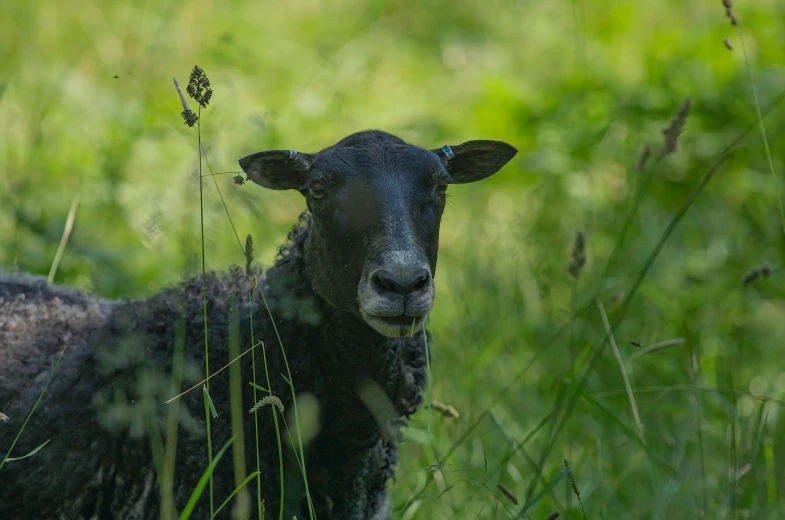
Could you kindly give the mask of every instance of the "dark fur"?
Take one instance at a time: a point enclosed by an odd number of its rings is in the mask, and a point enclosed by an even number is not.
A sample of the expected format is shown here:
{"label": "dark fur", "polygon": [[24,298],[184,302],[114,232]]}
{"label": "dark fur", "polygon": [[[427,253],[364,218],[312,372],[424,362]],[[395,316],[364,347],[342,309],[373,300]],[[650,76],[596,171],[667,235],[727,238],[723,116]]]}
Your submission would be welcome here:
{"label": "dark fur", "polygon": [[[62,347],[68,347],[60,367],[12,455],[20,456],[50,438],[50,443],[32,458],[7,463],[0,474],[0,518],[157,518],[160,497],[147,434],[150,420],[162,425],[169,393],[169,374],[177,321],[184,315],[190,380],[202,379],[204,358],[202,282],[199,277],[141,302],[110,302],[46,284],[41,278],[5,277],[0,283],[0,407],[12,419],[0,425],[0,446],[8,448],[43,386]],[[348,316],[334,312],[314,297],[302,270],[302,245],[308,233],[309,217],[305,214],[275,266],[269,270],[263,287],[283,341],[297,392],[312,392],[320,402],[321,432],[306,449],[306,468],[318,518],[370,518],[386,500],[385,483],[392,475],[397,456],[395,433],[421,402],[425,360],[423,335],[400,339],[384,338]],[[228,363],[229,305],[233,298],[238,302],[243,350],[250,344],[248,281],[244,271],[236,267],[224,276],[207,275],[210,371]],[[174,489],[177,505],[182,508],[207,465],[203,395],[198,388],[180,400],[187,410],[178,442]],[[280,374],[287,374],[270,320],[257,290],[253,307],[255,340],[264,340],[273,391],[288,410],[292,407],[290,390]],[[259,411],[262,486],[269,518],[277,517],[279,492],[277,444],[269,407]],[[210,424],[215,453],[231,436],[228,370],[211,379],[210,393],[220,416]],[[383,431],[357,395],[356,384],[365,378],[378,383],[398,412]],[[247,410],[253,405],[251,362],[249,355],[241,359],[247,472],[256,468],[253,423]],[[287,460],[286,517],[307,518],[302,480],[292,460]],[[215,475],[215,497],[219,504],[235,487],[230,451],[226,453]],[[206,490],[193,518],[205,518],[209,509]],[[261,347],[257,351],[257,382],[265,387]],[[246,487],[255,497],[255,485]]]}

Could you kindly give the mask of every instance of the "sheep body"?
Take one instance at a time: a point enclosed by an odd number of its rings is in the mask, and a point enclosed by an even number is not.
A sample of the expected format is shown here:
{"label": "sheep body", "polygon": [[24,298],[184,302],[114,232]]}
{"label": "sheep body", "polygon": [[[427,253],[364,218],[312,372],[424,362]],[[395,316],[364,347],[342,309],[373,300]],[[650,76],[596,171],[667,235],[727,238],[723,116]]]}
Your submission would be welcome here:
{"label": "sheep body", "polygon": [[[163,403],[174,394],[171,373],[176,340],[185,341],[184,389],[204,378],[205,346],[202,277],[198,277],[145,300],[116,302],[49,285],[40,278],[16,275],[0,277],[0,410],[11,418],[0,425],[0,450],[7,450],[46,381],[63,346],[68,349],[44,397],[11,455],[20,456],[49,439],[50,443],[32,457],[7,463],[0,473],[0,518],[158,518],[161,499],[158,474],[169,406]],[[383,519],[390,515],[385,485],[395,469],[399,429],[421,403],[425,377],[425,331],[406,338],[386,338],[370,330],[356,317],[338,312],[315,296],[303,268],[303,245],[311,226],[307,212],[291,233],[277,263],[265,273],[257,290],[240,267],[205,277],[210,373],[230,362],[229,341],[231,320],[238,322],[241,351],[251,346],[251,324],[257,348],[240,359],[244,447],[239,459],[228,450],[214,472],[214,495],[217,507],[236,487],[235,466],[245,464],[245,475],[255,470],[254,418],[259,428],[261,486],[268,518],[279,516],[279,452],[270,407],[249,415],[253,403],[251,356],[256,356],[256,383],[267,388],[264,364],[266,358],[272,394],[281,399],[294,438],[292,395],[277,333],[285,349],[292,380],[298,396],[309,393],[318,401],[319,431],[304,451],[310,493],[318,518]],[[203,396],[199,388],[178,399],[179,430],[172,488],[176,509],[181,510],[207,466],[207,444]],[[210,380],[209,392],[219,415],[210,422],[214,454],[232,436],[228,369]],[[286,517],[308,518],[303,481],[291,448],[284,444]],[[191,518],[209,518],[208,491],[204,492]],[[255,484],[247,485],[251,507],[255,509]],[[289,438],[279,415],[284,441]],[[177,328],[184,325],[184,337],[178,337]],[[262,290],[271,313],[263,305]]]}

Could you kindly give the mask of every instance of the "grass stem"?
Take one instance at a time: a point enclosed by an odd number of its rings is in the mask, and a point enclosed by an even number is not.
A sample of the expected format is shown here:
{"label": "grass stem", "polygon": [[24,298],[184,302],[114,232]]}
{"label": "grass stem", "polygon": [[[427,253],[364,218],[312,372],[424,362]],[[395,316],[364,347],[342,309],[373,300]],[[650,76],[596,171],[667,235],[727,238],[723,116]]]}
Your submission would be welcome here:
{"label": "grass stem", "polygon": [[[205,367],[205,387],[209,393],[209,357],[208,332],[206,274],[205,246],[204,225],[204,212],[203,189],[202,166],[201,120],[201,106],[199,104],[196,128],[198,148],[199,170],[199,191],[200,213],[201,249],[202,271],[203,305],[204,335]],[[207,435],[208,465],[212,465],[213,458],[211,442],[211,424],[210,411],[205,401],[205,416]],[[212,474],[211,472],[209,479],[210,513],[214,515],[214,490]]]}
{"label": "grass stem", "polygon": [[740,26],[736,24],[737,33],[740,41],[749,78],[757,115],[757,119],[763,142],[766,157],[769,169],[774,182],[775,190],[777,197],[781,228],[781,232],[785,233],[785,211],[779,186],[779,180],[775,171],[769,147],[767,136],[756,87],[744,40]]}
{"label": "grass stem", "polygon": [[[26,426],[36,409],[43,397],[62,359],[67,347],[66,345],[62,350],[38,398],[36,402],[22,425],[13,442],[0,463],[0,471],[7,461],[11,460],[10,456],[14,448]],[[39,446],[36,451],[40,448]]]}
{"label": "grass stem", "polygon": [[643,438],[644,431],[632,389],[622,357],[615,340],[614,335],[607,317],[606,310],[598,297],[596,300],[608,338],[621,373],[634,419],[640,434]]}
{"label": "grass stem", "polygon": [[49,271],[48,278],[49,283],[53,283],[55,275],[57,270],[66,246],[69,240],[73,227],[76,213],[79,203],[79,198],[77,194],[73,199],[66,221],[63,233],[55,256]]}

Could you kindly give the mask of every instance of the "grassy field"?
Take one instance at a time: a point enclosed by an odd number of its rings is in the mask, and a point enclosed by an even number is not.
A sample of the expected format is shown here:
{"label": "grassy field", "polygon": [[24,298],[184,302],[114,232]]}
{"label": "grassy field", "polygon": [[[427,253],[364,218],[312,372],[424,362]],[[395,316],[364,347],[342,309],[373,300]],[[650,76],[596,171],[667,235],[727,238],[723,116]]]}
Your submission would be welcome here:
{"label": "grassy field", "polygon": [[[183,125],[172,75],[184,81],[195,63],[206,69],[216,92],[201,121],[206,168],[215,173],[237,171],[237,158],[259,150],[282,147],[314,152],[357,130],[379,127],[428,148],[475,139],[502,139],[519,147],[519,156],[495,177],[479,184],[451,187],[441,235],[436,305],[432,318],[432,398],[455,407],[461,417],[445,418],[422,410],[407,431],[393,493],[397,519],[544,518],[558,510],[566,518],[584,518],[564,468],[568,458],[587,519],[785,518],[785,217],[782,212],[785,160],[785,4],[779,0],[740,1],[732,6],[739,25],[732,26],[720,1],[424,1],[119,2],[91,1],[76,7],[63,1],[10,1],[0,28],[0,267],[48,275],[71,207],[76,208],[73,230],[54,280],[111,297],[141,297],[201,271],[198,159],[193,131]],[[205,244],[208,269],[245,263],[218,193],[219,186],[240,237],[253,232],[257,257],[268,263],[304,205],[300,194],[235,186],[229,173],[205,179]],[[687,97],[693,100],[676,151],[662,158],[667,128]],[[578,230],[584,232],[586,263],[576,278],[567,271]],[[652,155],[642,169],[637,166],[647,143]]]}

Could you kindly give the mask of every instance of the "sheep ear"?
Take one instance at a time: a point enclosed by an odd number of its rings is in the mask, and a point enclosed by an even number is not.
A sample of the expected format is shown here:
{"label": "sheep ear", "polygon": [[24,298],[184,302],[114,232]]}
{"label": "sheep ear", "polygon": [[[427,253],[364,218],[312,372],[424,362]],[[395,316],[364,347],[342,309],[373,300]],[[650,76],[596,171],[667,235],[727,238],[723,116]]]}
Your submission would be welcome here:
{"label": "sheep ear", "polygon": [[250,180],[266,188],[281,190],[301,188],[310,178],[309,171],[313,161],[312,155],[289,150],[272,150],[254,153],[240,159],[239,164]]}
{"label": "sheep ear", "polygon": [[432,151],[440,157],[451,178],[451,182],[459,184],[478,181],[489,177],[498,171],[517,154],[517,149],[508,143],[490,140],[472,140],[456,146],[446,146]]}

